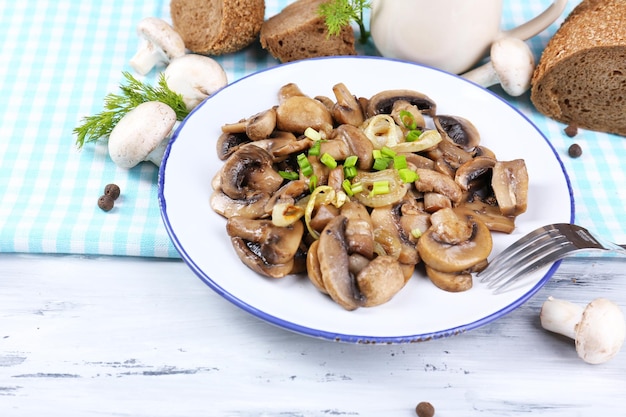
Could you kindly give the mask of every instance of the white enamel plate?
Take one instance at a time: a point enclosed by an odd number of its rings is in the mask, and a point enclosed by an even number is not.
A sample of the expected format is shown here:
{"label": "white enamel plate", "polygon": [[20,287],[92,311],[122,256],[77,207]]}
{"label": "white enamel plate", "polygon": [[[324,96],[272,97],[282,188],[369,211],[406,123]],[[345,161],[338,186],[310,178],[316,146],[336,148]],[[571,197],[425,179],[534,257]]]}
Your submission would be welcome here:
{"label": "white enamel plate", "polygon": [[549,223],[573,221],[574,205],[569,180],[555,151],[546,139],[530,121],[499,97],[460,78],[440,71],[410,63],[371,57],[340,57],[308,60],[278,66],[249,76],[231,84],[205,101],[182,123],[169,144],[159,175],[159,199],[164,223],[175,246],[186,263],[212,289],[247,312],[276,325],[308,336],[353,343],[399,343],[419,341],[460,333],[486,324],[510,312],[525,302],[549,280],[558,265],[538,271],[522,287],[496,296],[477,281],[471,290],[460,293],[445,292],[433,286],[427,278],[417,272],[405,287],[389,302],[381,306],[347,311],[316,290],[306,276],[290,276],[280,279],[265,278],[248,269],[237,257],[225,229],[225,220],[210,208],[211,180],[222,165],[216,154],[216,141],[221,132],[221,126],[253,115],[277,104],[277,92],[284,84],[295,83],[309,96],[324,95],[333,98],[332,86],[341,82],[356,96],[367,97],[386,89],[412,89],[424,93],[437,102],[437,113],[462,116],[473,122],[480,132],[483,144],[495,152],[499,160],[524,158],[530,177],[528,211],[517,218],[517,228],[511,235],[494,234],[493,256],[527,232]]}

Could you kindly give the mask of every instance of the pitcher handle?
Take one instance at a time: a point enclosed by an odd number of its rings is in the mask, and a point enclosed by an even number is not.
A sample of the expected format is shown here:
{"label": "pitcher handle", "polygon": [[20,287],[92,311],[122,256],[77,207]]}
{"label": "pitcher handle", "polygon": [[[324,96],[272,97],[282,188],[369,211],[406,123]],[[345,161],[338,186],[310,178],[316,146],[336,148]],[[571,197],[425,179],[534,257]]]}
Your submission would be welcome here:
{"label": "pitcher handle", "polygon": [[503,37],[508,36],[518,38],[524,40],[526,40],[536,35],[545,29],[550,25],[556,21],[563,12],[567,4],[567,0],[555,0],[549,7],[536,17],[512,29],[502,32],[500,36]]}

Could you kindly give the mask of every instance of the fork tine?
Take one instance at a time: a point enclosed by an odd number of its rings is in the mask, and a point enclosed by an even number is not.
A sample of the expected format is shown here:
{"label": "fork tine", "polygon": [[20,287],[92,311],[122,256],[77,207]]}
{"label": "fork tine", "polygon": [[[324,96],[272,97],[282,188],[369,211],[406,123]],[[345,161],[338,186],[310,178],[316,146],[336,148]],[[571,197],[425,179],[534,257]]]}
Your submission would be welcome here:
{"label": "fork tine", "polygon": [[561,259],[572,253],[572,247],[569,245],[559,246],[558,249],[540,258],[536,261],[524,264],[518,269],[513,271],[511,276],[502,275],[497,280],[490,282],[487,286],[487,288],[493,288],[497,286],[494,291],[494,294],[499,294],[504,292],[509,289],[514,284],[518,282],[520,277],[535,271],[545,266]]}
{"label": "fork tine", "polygon": [[[485,270],[476,275],[481,278],[481,282],[487,282],[504,273],[508,272],[509,268],[504,265],[511,263],[519,264],[523,262],[547,246],[554,244],[555,238],[549,231],[541,228],[522,238],[506,249],[493,259]],[[523,256],[520,260],[518,256]]]}

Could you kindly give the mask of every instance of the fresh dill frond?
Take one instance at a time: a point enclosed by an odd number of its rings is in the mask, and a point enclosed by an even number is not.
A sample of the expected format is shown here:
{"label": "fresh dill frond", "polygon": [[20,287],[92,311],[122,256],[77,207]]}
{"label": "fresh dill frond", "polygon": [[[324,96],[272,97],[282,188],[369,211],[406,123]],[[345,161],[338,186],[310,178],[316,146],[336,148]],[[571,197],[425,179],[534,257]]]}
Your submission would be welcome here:
{"label": "fresh dill frond", "polygon": [[152,101],[160,101],[170,106],[175,112],[178,120],[183,120],[189,113],[181,95],[174,92],[168,88],[163,72],[159,77],[157,86],[153,86],[138,80],[128,72],[122,72],[127,84],[120,86],[121,94],[108,94],[104,100],[104,110],[100,113],[82,118],[82,124],[76,127],[73,132],[76,136],[76,146],[81,149],[85,143],[94,142],[101,138],[108,137],[115,126],[123,116],[143,102]]}
{"label": "fresh dill frond", "polygon": [[360,34],[359,42],[365,43],[369,37],[370,33],[365,29],[364,14],[365,9],[371,8],[371,4],[369,0],[331,0],[321,4],[318,8],[318,14],[324,18],[328,31],[328,36],[334,36],[338,35],[343,27],[349,25],[354,21],[359,26]]}

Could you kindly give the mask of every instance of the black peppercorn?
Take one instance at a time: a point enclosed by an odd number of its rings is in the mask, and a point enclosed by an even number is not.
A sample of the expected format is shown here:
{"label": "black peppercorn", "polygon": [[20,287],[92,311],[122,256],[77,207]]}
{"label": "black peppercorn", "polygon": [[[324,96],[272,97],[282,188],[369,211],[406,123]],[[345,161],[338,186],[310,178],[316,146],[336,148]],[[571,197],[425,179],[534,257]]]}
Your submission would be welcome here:
{"label": "black peppercorn", "polygon": [[582,148],[577,144],[572,144],[568,149],[568,153],[570,157],[575,158],[577,158],[581,156],[582,154]]}
{"label": "black peppercorn", "polygon": [[568,125],[564,130],[564,131],[568,137],[573,137],[577,135],[578,133],[578,127],[575,125]]}
{"label": "black peppercorn", "polygon": [[114,204],[114,202],[113,198],[109,195],[103,194],[98,200],[98,207],[104,211],[108,212],[109,211],[113,208]]}
{"label": "black peppercorn", "polygon": [[119,197],[120,193],[120,187],[115,184],[107,184],[104,190],[104,194],[109,196],[114,200],[115,200]]}

